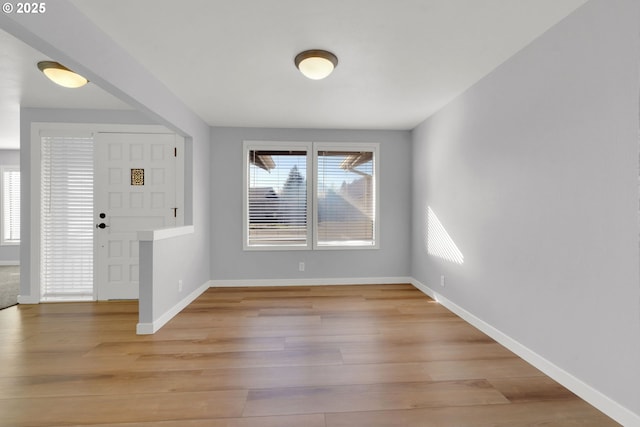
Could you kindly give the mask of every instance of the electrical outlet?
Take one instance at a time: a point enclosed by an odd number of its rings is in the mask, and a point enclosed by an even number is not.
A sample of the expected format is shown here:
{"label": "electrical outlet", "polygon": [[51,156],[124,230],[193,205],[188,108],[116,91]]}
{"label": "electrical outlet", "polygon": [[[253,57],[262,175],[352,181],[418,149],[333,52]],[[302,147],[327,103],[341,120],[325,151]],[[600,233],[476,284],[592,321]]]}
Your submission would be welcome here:
{"label": "electrical outlet", "polygon": [[441,275],[440,281],[440,285],[443,287],[445,287],[446,283],[445,285],[445,275]]}
{"label": "electrical outlet", "polygon": [[183,282],[180,278],[180,280],[178,280],[178,291],[181,292],[182,292],[183,288]]}
{"label": "electrical outlet", "polygon": [[299,262],[299,270],[300,272],[304,272],[305,270],[305,262]]}

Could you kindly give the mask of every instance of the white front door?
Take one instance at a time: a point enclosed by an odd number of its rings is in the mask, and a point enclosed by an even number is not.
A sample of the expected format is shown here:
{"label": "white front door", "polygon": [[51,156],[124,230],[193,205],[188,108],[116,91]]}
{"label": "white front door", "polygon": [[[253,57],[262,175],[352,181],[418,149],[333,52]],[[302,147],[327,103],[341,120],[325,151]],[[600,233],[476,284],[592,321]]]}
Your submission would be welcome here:
{"label": "white front door", "polygon": [[175,148],[183,140],[174,134],[98,133],[95,140],[95,185],[94,189],[96,234],[95,273],[98,300],[119,299],[137,299],[139,290],[139,244],[136,231],[176,226],[176,208],[183,208],[176,203],[176,149],[181,151],[182,146]]}

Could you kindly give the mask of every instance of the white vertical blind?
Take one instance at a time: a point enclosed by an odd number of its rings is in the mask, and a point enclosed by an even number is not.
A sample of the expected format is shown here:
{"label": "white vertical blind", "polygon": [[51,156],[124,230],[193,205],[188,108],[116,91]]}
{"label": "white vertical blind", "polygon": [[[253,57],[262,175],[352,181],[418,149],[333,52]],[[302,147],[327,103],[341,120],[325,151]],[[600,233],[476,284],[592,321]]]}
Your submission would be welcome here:
{"label": "white vertical blind", "polygon": [[316,207],[317,211],[316,224],[316,246],[375,246],[375,217],[376,213],[374,164],[375,158],[375,151],[327,150],[318,150],[316,158]]}
{"label": "white vertical blind", "polygon": [[2,174],[2,199],[2,244],[18,244],[20,241],[20,170],[16,167],[8,167],[3,169]]}
{"label": "white vertical blind", "polygon": [[94,299],[93,282],[93,259],[94,245],[93,194],[94,158],[93,139],[89,137],[42,137],[41,154],[41,240],[41,301],[78,301]]}
{"label": "white vertical blind", "polygon": [[306,246],[308,233],[307,192],[307,151],[249,150],[248,155],[248,228],[247,244],[254,247],[265,246]]}

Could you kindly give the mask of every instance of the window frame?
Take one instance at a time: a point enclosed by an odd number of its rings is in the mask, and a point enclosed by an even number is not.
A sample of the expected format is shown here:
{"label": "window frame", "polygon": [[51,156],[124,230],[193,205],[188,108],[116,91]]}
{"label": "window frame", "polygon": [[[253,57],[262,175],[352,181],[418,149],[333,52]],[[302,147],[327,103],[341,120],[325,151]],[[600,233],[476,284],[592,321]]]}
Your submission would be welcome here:
{"label": "window frame", "polygon": [[[243,218],[242,222],[243,248],[246,251],[333,250],[350,250],[379,249],[380,245],[379,230],[380,207],[379,164],[379,143],[347,142],[316,142],[286,141],[262,141],[248,140],[243,142]],[[249,205],[250,164],[249,155],[253,150],[294,151],[306,151],[306,173],[307,209],[306,214],[307,220],[306,243],[298,245],[276,245],[270,244],[258,245],[249,243],[249,228],[250,224]],[[318,237],[318,196],[317,192],[318,172],[318,153],[322,151],[351,151],[355,152],[368,151],[373,152],[373,177],[374,219],[373,240],[371,244],[353,244],[337,242],[333,244],[320,244]]]}
{"label": "window frame", "polygon": [[[5,193],[5,189],[6,173],[16,172],[20,175],[20,167],[17,165],[2,165],[0,168],[0,196],[2,200],[0,212],[0,246],[15,246],[21,244],[21,238],[17,239],[7,239],[5,234],[5,229],[7,225],[7,221],[10,221],[6,204],[4,203]],[[18,202],[20,205],[21,190],[18,193]]]}
{"label": "window frame", "polygon": [[[312,143],[308,142],[282,142],[260,141],[243,141],[243,247],[245,251],[296,250],[307,250],[312,248],[312,220],[309,211],[312,201],[312,191],[311,180],[309,176],[312,164]],[[249,244],[249,227],[250,223],[249,206],[249,183],[250,176],[249,153],[254,150],[293,151],[306,151],[306,204],[307,208],[306,215],[306,240],[304,244],[272,245],[256,245]]]}
{"label": "window frame", "polygon": [[[313,146],[313,203],[312,207],[313,221],[312,225],[313,229],[313,250],[339,250],[362,249],[379,249],[379,187],[378,183],[379,163],[379,143],[356,143],[347,142],[341,143],[315,142]],[[318,165],[319,155],[321,151],[366,152],[373,152],[373,198],[374,196],[373,240],[371,244],[340,242],[335,242],[331,244],[321,244],[318,234],[319,229],[318,222],[319,212],[317,208],[319,206],[318,199],[318,177],[319,169]]]}

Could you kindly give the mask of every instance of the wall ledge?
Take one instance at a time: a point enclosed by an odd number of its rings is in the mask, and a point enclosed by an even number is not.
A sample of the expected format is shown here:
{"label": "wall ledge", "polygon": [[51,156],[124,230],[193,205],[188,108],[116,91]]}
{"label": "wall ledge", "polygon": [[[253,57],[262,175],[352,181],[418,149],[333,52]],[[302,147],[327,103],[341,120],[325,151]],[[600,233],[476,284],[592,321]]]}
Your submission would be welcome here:
{"label": "wall ledge", "polygon": [[526,361],[610,417],[625,426],[640,426],[640,415],[633,412],[564,370],[517,341],[436,292],[431,288],[412,278],[411,283],[419,290],[435,300],[470,324],[477,328]]}
{"label": "wall ledge", "polygon": [[154,241],[168,239],[194,233],[194,225],[187,225],[187,226],[164,228],[152,230],[137,231],[138,241]]}

